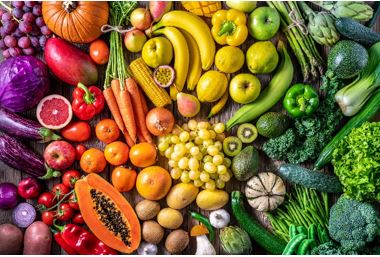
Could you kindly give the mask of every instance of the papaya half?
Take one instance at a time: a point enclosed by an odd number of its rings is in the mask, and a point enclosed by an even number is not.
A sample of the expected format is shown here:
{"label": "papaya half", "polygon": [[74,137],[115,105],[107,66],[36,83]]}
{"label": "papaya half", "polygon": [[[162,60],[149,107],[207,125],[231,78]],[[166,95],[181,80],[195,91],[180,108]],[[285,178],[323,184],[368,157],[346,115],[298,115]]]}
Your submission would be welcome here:
{"label": "papaya half", "polygon": [[92,173],[81,179],[75,183],[75,191],[80,210],[84,220],[87,225],[97,238],[110,247],[122,253],[130,253],[137,249],[141,240],[141,232],[139,220],[133,208],[120,192],[119,192],[109,183],[100,176],[94,173]]}

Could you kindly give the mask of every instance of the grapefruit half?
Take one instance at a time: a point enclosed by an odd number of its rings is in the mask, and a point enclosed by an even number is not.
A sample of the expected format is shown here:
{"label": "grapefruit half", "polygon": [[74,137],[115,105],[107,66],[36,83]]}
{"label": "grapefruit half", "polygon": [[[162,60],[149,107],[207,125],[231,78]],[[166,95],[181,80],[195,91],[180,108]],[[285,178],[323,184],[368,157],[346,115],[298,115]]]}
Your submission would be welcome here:
{"label": "grapefruit half", "polygon": [[62,128],[66,126],[71,121],[72,117],[72,108],[70,102],[64,97],[60,95],[56,94],[52,94],[43,98],[39,103],[37,107],[37,111],[36,112],[37,118],[41,125],[49,129],[57,130]]}

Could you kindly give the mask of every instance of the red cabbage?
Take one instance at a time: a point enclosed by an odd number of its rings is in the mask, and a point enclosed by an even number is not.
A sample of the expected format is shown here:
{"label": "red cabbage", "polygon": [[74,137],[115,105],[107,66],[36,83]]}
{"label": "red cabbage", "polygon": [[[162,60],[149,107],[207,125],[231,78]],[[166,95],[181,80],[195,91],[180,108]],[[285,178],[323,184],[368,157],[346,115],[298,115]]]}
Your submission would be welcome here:
{"label": "red cabbage", "polygon": [[6,60],[0,64],[0,106],[14,112],[23,112],[36,106],[49,90],[49,76],[47,66],[40,60],[32,56],[18,56]]}

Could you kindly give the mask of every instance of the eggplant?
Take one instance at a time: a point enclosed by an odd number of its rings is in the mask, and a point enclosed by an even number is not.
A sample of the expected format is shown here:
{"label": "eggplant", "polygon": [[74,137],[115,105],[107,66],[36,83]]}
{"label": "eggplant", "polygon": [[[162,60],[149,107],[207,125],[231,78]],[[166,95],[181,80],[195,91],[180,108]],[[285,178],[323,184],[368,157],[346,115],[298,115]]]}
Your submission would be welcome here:
{"label": "eggplant", "polygon": [[62,138],[56,134],[52,131],[42,126],[36,121],[30,120],[23,117],[17,114],[7,110],[4,108],[0,108],[0,130],[8,134],[9,135],[14,136],[21,139],[38,140],[44,142],[48,142],[54,140],[59,140]]}
{"label": "eggplant", "polygon": [[0,160],[9,166],[16,169],[24,172],[32,176],[37,177],[40,179],[49,179],[55,177],[60,177],[61,173],[51,168],[45,164],[43,158],[34,152],[25,145],[16,139],[5,134],[1,134],[0,137]]}

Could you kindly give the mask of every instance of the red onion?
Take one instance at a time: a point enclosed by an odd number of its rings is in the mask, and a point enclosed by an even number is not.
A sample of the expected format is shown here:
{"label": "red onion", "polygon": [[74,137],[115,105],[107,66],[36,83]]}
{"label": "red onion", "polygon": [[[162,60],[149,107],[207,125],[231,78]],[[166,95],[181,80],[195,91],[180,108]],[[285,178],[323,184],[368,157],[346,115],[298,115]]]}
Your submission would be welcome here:
{"label": "red onion", "polygon": [[24,202],[25,203],[21,203],[13,210],[12,217],[12,222],[17,226],[21,228],[26,228],[33,223],[36,217],[36,211],[32,205]]}
{"label": "red onion", "polygon": [[0,186],[0,209],[11,209],[15,207],[17,205],[18,201],[17,189],[16,185],[15,185],[11,183],[1,183]]}

